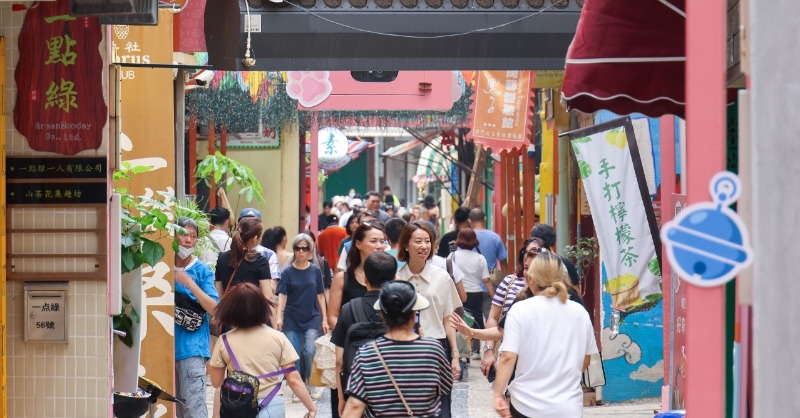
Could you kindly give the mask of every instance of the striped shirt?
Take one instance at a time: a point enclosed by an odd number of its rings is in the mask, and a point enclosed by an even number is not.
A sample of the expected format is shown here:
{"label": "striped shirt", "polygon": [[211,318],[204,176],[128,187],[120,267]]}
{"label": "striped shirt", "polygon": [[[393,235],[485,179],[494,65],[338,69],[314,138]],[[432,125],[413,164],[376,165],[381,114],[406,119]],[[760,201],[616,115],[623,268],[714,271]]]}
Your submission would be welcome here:
{"label": "striped shirt", "polygon": [[505,315],[508,311],[513,303],[518,293],[527,286],[524,277],[517,277],[513,274],[505,277],[496,290],[491,304],[502,308],[501,316]]}
{"label": "striped shirt", "polygon": [[[376,340],[377,345],[414,416],[418,418],[437,417],[441,408],[441,395],[449,394],[452,388],[453,380],[451,369],[441,345],[437,340],[430,338],[421,338],[411,341],[395,341],[380,337]],[[384,417],[408,417],[406,409],[375,351],[373,344],[369,343],[360,348],[354,359],[348,384],[348,394],[366,403],[365,416],[369,418]]]}

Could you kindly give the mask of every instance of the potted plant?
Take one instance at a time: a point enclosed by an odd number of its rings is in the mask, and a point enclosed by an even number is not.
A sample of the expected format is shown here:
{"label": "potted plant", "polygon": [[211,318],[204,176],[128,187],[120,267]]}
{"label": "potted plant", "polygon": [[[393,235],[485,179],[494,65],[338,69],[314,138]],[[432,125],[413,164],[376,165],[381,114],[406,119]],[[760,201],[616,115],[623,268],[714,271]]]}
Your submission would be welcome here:
{"label": "potted plant", "polygon": [[563,255],[570,259],[578,269],[581,280],[581,293],[583,293],[583,287],[591,271],[599,256],[599,245],[597,237],[588,237],[578,238],[576,245],[567,245],[564,250]]}

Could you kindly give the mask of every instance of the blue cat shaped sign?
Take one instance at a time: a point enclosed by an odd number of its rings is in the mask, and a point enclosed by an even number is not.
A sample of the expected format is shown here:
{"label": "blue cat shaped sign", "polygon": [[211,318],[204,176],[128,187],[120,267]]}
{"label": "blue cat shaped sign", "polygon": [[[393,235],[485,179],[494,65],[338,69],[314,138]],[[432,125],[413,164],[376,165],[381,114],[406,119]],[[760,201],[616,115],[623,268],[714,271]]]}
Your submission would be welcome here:
{"label": "blue cat shaped sign", "polygon": [[703,202],[690,205],[683,209],[676,218],[663,226],[660,233],[662,241],[667,248],[667,256],[672,266],[683,280],[698,286],[709,287],[721,285],[729,281],[752,262],[752,250],[749,244],[748,233],[740,217],[729,206],[737,200],[741,192],[740,179],[732,172],[724,171],[715,175],[710,181],[709,192],[714,202]]}

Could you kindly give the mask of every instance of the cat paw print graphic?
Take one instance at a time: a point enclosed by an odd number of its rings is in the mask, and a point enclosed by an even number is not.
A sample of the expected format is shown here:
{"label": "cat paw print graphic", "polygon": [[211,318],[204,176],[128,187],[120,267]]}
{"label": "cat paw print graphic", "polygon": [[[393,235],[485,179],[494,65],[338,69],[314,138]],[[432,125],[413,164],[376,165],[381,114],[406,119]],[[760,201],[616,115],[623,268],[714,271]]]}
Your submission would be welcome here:
{"label": "cat paw print graphic", "polygon": [[326,71],[293,71],[288,73],[287,94],[292,98],[297,100],[301,106],[309,108],[319,105],[329,97],[332,91],[332,85],[330,81],[330,72]]}

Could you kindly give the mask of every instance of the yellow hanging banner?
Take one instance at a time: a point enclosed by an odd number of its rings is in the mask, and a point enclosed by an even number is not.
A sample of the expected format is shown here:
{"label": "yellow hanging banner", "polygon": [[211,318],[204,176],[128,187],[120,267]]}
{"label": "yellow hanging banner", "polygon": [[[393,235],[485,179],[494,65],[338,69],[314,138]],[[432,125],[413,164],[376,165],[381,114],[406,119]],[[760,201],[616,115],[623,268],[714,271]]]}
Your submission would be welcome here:
{"label": "yellow hanging banner", "polygon": [[[134,195],[150,195],[162,191],[175,192],[175,170],[173,74],[172,70],[137,67],[126,67],[120,67],[121,86],[122,160],[135,165],[151,166],[151,171],[135,175],[129,193]],[[160,242],[166,250],[163,260],[154,266],[142,266],[141,356],[139,374],[155,382],[168,392],[173,393],[174,353],[174,293],[172,268],[175,261],[171,238],[166,236]],[[171,63],[173,58],[173,37],[172,12],[161,9],[158,26],[114,26],[111,32],[113,59],[114,63]],[[156,416],[173,416],[173,405],[166,402],[158,402]]]}

